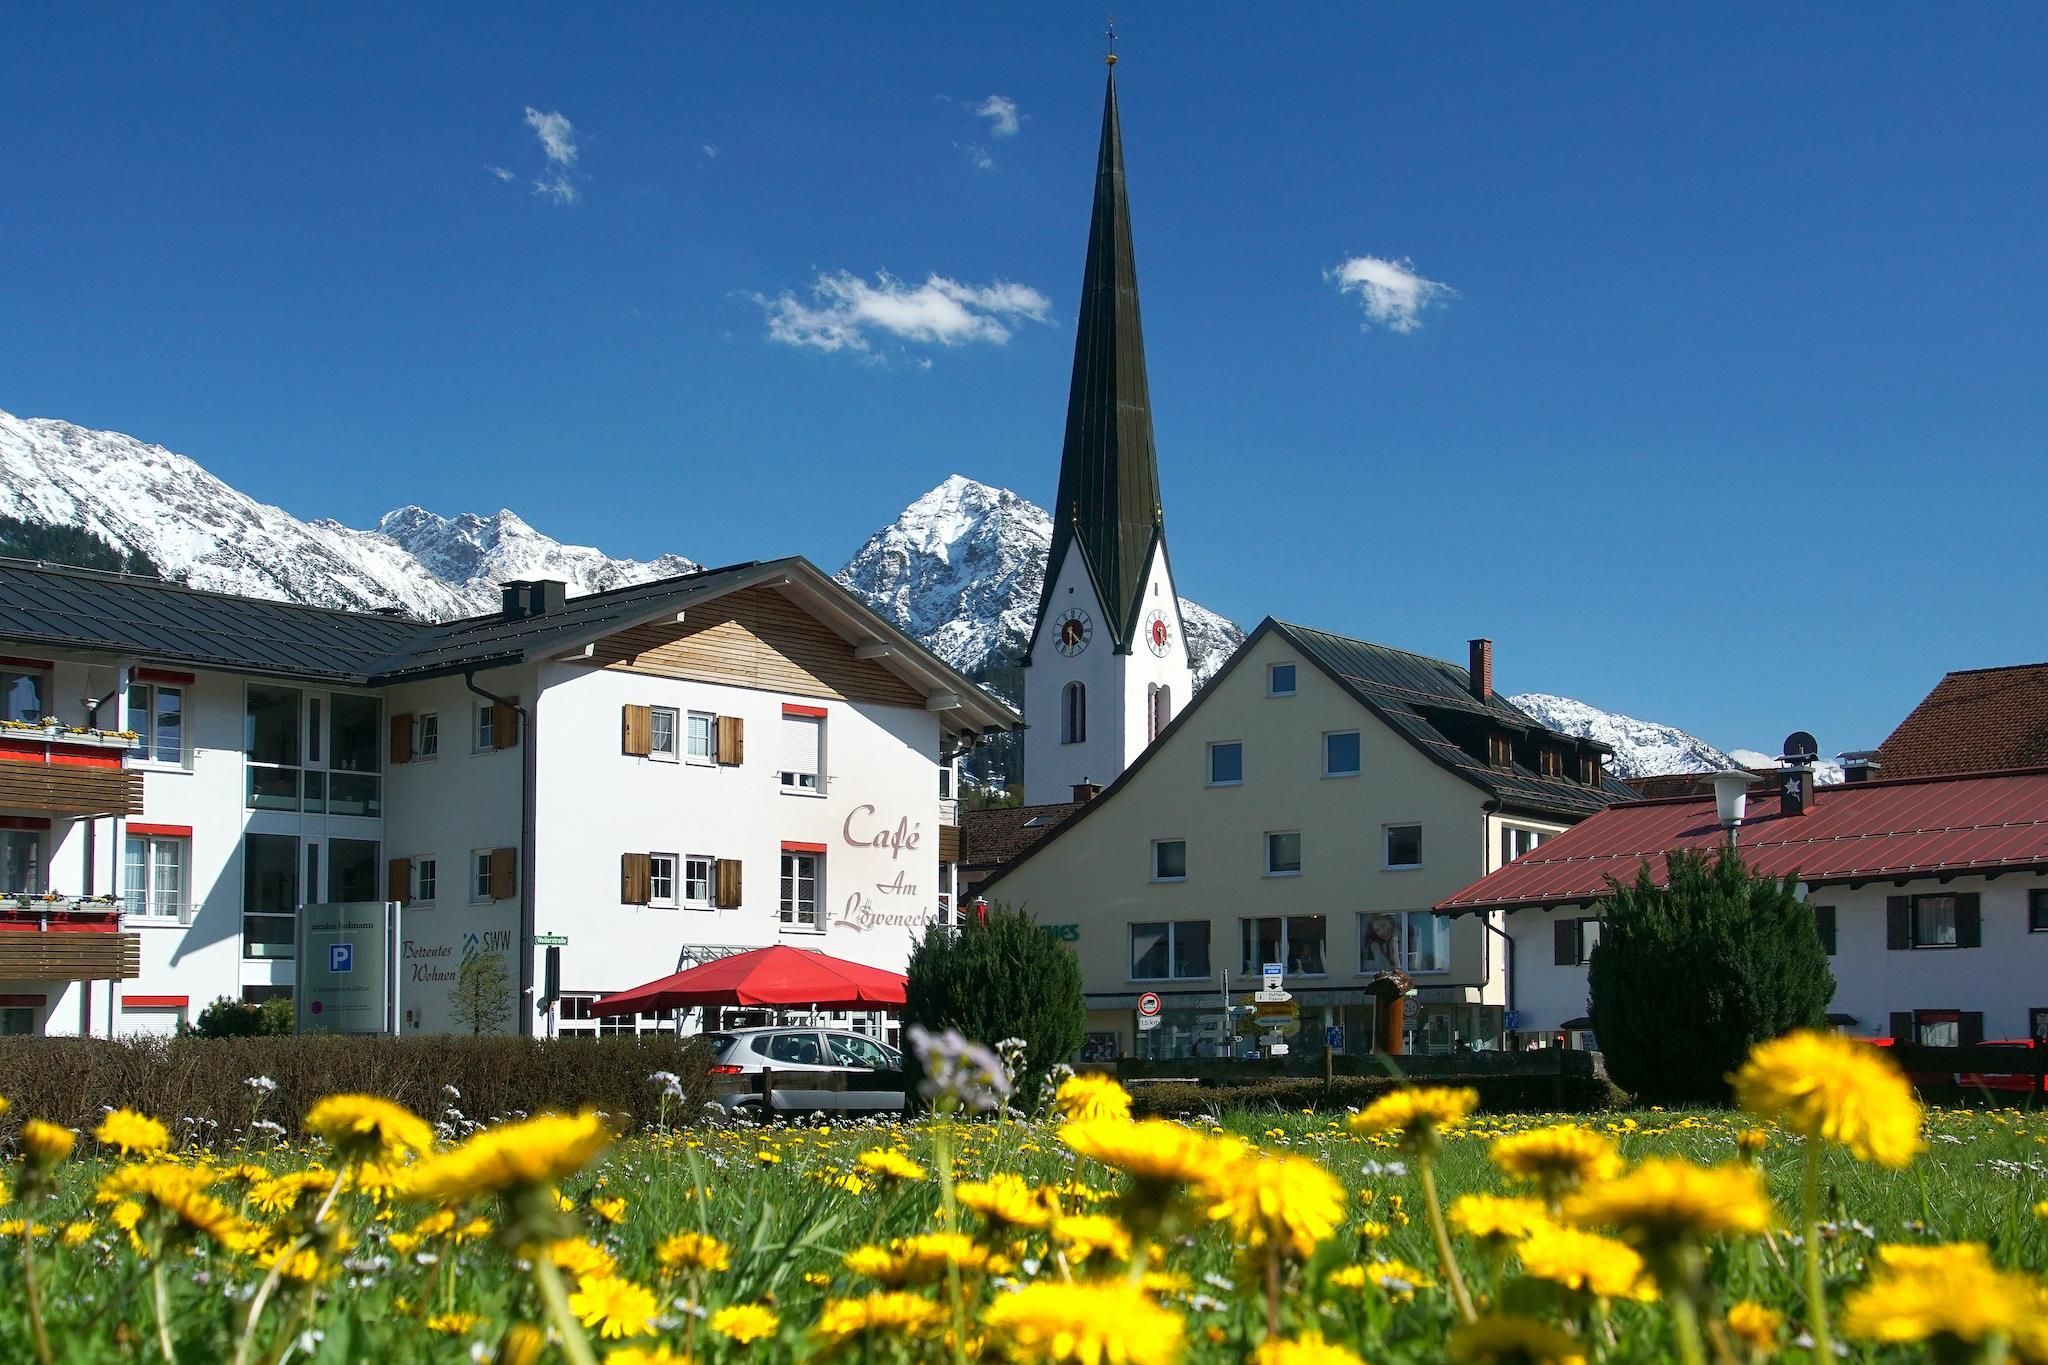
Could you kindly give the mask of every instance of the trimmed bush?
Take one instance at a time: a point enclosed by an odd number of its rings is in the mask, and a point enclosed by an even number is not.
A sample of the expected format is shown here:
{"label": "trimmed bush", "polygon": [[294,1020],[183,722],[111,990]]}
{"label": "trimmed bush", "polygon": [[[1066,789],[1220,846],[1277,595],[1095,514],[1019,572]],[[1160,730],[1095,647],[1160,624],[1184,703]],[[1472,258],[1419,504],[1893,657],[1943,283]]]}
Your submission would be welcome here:
{"label": "trimmed bush", "polygon": [[268,1035],[290,1035],[296,1031],[296,1009],[294,1001],[288,996],[274,996],[258,1004],[245,1002],[221,996],[202,1009],[194,1022],[181,1030],[195,1036],[205,1038],[249,1037]]}
{"label": "trimmed bush", "polygon": [[[985,918],[971,917],[957,930],[929,925],[908,962],[904,1023],[936,1032],[953,1028],[972,1041],[991,1047],[1008,1038],[1022,1039],[1027,1046],[1025,1075],[1019,1077],[1015,1103],[1028,1111],[1036,1101],[1038,1089],[1050,1068],[1073,1057],[1083,1039],[1086,1016],[1079,964],[1071,949],[1054,939],[1027,914],[999,905],[990,907]],[[914,1049],[905,1048],[911,1088],[918,1080]]]}
{"label": "trimmed bush", "polygon": [[1736,852],[1728,848],[1710,860],[1695,852],[1674,852],[1668,857],[1667,886],[1658,887],[1644,867],[1631,887],[1610,881],[1611,894],[1598,905],[1603,930],[1589,963],[1590,1015],[1613,1081],[1650,1104],[1727,1104],[1730,1093],[1726,1079],[1755,1044],[1801,1027],[1822,1028],[1835,983],[1810,910],[1794,896],[1795,880],[1752,877]]}
{"label": "trimmed bush", "polygon": [[[1400,1085],[1393,1077],[1337,1076],[1328,1085],[1320,1078],[1290,1077],[1254,1082],[1203,1085],[1180,1082],[1139,1083],[1131,1086],[1134,1113],[1142,1116],[1183,1117],[1205,1113],[1220,1115],[1235,1110],[1339,1110],[1367,1105]],[[1481,1093],[1481,1109],[1492,1112],[1595,1112],[1621,1106],[1628,1098],[1607,1080],[1591,1075],[1545,1076],[1513,1075],[1447,1079],[1443,1084],[1470,1085]]]}
{"label": "trimmed bush", "polygon": [[[313,1102],[330,1093],[369,1093],[395,1100],[432,1120],[451,1104],[473,1119],[592,1106],[638,1128],[655,1125],[662,1112],[662,1087],[648,1078],[660,1070],[679,1077],[685,1098],[667,1102],[669,1122],[695,1120],[704,1105],[709,1052],[702,1040],[660,1035],[561,1040],[430,1036],[383,1038],[305,1036],[149,1039],[0,1038],[0,1094],[12,1103],[3,1123],[9,1128],[31,1115],[90,1130],[108,1107],[129,1106],[159,1117],[183,1137],[191,1118],[214,1135],[246,1129],[255,1114],[257,1097],[246,1079],[268,1076],[277,1088],[261,1100],[260,1116],[294,1130]],[[451,1100],[442,1087],[454,1086],[461,1098]]]}

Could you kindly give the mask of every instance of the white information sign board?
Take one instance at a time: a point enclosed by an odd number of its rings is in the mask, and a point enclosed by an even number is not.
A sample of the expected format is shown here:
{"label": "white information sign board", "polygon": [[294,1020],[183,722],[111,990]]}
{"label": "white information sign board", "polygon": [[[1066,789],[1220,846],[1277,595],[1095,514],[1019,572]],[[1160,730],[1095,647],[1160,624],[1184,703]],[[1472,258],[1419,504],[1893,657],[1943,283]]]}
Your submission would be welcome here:
{"label": "white information sign board", "polygon": [[395,1034],[399,1032],[398,951],[400,906],[384,902],[346,902],[303,906],[297,918],[295,973],[296,1028],[300,1033]]}

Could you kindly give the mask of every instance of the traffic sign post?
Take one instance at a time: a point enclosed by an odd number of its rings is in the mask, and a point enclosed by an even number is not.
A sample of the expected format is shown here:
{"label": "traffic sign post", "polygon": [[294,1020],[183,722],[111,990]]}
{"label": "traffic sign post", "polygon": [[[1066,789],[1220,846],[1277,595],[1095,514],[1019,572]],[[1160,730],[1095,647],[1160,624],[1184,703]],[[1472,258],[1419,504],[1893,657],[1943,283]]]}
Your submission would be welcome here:
{"label": "traffic sign post", "polygon": [[1161,999],[1155,992],[1145,992],[1138,997],[1137,1006],[1137,1012],[1141,1018],[1157,1018],[1161,1013],[1163,1008]]}
{"label": "traffic sign post", "polygon": [[1161,1016],[1156,1015],[1139,1015],[1137,1022],[1138,1030],[1142,1032],[1156,1029],[1161,1024]]}
{"label": "traffic sign post", "polygon": [[1277,991],[1283,989],[1284,975],[1284,963],[1279,963],[1270,962],[1263,964],[1264,989],[1268,991]]}
{"label": "traffic sign post", "polygon": [[555,946],[566,946],[569,940],[566,935],[554,934],[534,934],[531,940],[532,946],[540,947]]}

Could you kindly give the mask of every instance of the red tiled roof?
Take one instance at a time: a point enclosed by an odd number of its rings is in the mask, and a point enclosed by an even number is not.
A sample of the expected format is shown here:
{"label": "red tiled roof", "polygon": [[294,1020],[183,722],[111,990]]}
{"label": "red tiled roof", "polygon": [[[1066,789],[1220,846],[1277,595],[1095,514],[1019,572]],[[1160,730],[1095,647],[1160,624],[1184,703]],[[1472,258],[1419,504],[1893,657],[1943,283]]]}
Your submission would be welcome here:
{"label": "red tiled roof", "polygon": [[2048,764],[2048,662],[1949,672],[1879,747],[1880,775],[1887,778],[2012,769]]}
{"label": "red tiled roof", "polygon": [[[1811,884],[2048,866],[2048,768],[2001,773],[1878,781],[1819,787],[1807,815],[1781,815],[1776,795],[1752,796],[1736,842],[1749,868],[1764,876],[1796,875]],[[1708,850],[1725,839],[1710,796],[1621,804],[1597,813],[1436,905],[1445,912],[1591,902],[1606,893],[1608,879],[1629,882],[1646,863],[1654,880],[1664,880],[1666,852],[1679,849]]]}

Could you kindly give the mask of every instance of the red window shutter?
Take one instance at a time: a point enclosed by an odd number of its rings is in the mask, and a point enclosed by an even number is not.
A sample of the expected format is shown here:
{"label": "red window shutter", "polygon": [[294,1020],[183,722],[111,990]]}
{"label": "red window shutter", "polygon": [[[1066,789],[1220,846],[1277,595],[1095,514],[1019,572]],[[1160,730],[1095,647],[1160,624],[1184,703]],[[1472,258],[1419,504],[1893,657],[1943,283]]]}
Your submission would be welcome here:
{"label": "red window shutter", "polygon": [[490,891],[493,899],[501,900],[514,898],[518,891],[518,850],[514,848],[494,848],[490,855]]}

